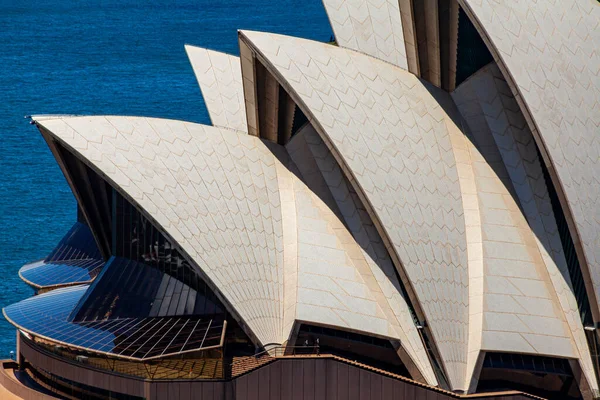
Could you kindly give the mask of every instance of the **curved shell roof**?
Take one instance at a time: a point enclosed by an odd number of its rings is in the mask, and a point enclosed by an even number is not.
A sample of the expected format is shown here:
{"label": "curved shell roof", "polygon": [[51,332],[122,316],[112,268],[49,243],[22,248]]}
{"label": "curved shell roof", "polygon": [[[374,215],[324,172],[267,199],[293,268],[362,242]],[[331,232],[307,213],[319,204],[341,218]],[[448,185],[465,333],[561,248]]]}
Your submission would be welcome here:
{"label": "curved shell roof", "polygon": [[473,173],[479,207],[483,267],[481,271],[482,280],[470,279],[470,286],[480,285],[481,298],[470,298],[471,316],[475,310],[481,313],[481,344],[476,340],[470,341],[470,348],[491,351],[511,351],[538,354],[548,354],[581,359],[582,367],[592,380],[594,373],[557,226],[555,217],[533,137],[523,117],[517,112],[518,106],[497,66],[491,62],[454,90],[452,96],[470,128],[472,138],[466,149],[473,160]]}
{"label": "curved shell roof", "polygon": [[[463,82],[451,95],[404,70],[417,62],[410,2],[381,0],[323,0],[340,47],[274,34],[240,31],[244,70],[238,57],[186,45],[214,127],[150,118],[114,117],[37,117],[35,122],[113,182],[179,244],[262,345],[292,339],[298,323],[315,323],[387,338],[401,345],[397,351],[413,375],[434,385],[437,381],[411,315],[412,303],[453,390],[466,390],[476,382],[478,361],[486,351],[523,353],[578,359],[591,390],[598,389],[570,277],[543,165],[547,165],[558,192],[580,257],[592,280],[595,313],[600,285],[600,147],[600,7],[587,0],[553,2],[458,0],[497,60]],[[281,86],[309,120],[284,147],[242,133],[258,133],[256,124],[280,114],[264,110],[268,96],[258,98],[256,88],[267,80],[270,88]],[[265,137],[283,142],[276,128]],[[265,65],[258,80],[253,63]],[[439,17],[429,12],[429,24]]]}
{"label": "curved shell roof", "polygon": [[95,117],[37,118],[37,122],[113,182],[144,211],[195,261],[262,343],[280,342],[283,288],[281,215],[277,179],[274,164],[279,161],[260,140],[224,129],[177,121],[148,118],[110,117]]}
{"label": "curved shell roof", "polygon": [[149,118],[101,116],[97,117],[34,117],[38,125],[72,150],[111,181],[177,243],[199,267],[216,289],[262,344],[281,343],[289,338],[296,321],[346,328],[399,341],[416,369],[416,375],[433,384],[436,380],[417,332],[408,312],[406,301],[377,265],[368,265],[360,246],[331,207],[314,193],[283,148],[242,133],[190,123]]}
{"label": "curved shell roof", "polygon": [[[313,123],[338,160],[349,172],[357,189],[371,209],[372,216],[381,223],[381,235],[391,242],[390,252],[398,256],[419,300],[446,365],[450,381],[463,383],[468,326],[467,254],[463,210],[455,159],[446,123],[453,123],[430,91],[435,89],[400,68],[365,55],[326,44],[273,34],[242,31],[241,35],[255,48],[289,91],[299,104],[305,104],[305,113],[314,117]],[[436,95],[444,95],[436,90]]]}
{"label": "curved shell roof", "polygon": [[398,0],[324,0],[323,2],[335,35],[336,41],[339,46],[355,50],[389,62],[403,68],[408,69],[401,16]]}
{"label": "curved shell roof", "polygon": [[[359,299],[370,296],[369,301],[377,300],[379,318],[386,316],[388,335],[400,340],[402,348],[419,367],[419,371],[411,371],[413,378],[422,374],[427,382],[436,382],[435,377],[425,353],[404,293],[389,255],[366,210],[331,153],[311,125],[307,125],[285,146],[304,180],[296,185],[296,201],[299,206],[297,223],[299,247],[307,243],[314,245],[326,242],[335,236],[340,245],[336,247],[346,251],[349,265],[354,265],[361,276],[353,278],[347,274],[352,270],[346,267],[344,272],[339,267],[329,270],[334,273],[324,277],[322,262],[317,270],[314,263],[310,261],[310,253],[299,252],[298,269],[299,275],[298,290],[328,287],[335,292],[340,302],[350,309],[369,307],[367,302],[359,303]],[[343,310],[336,322],[342,326],[347,324],[344,320],[352,321],[352,325],[373,330],[380,324],[375,318],[361,315],[359,321]],[[313,292],[304,290],[297,300],[319,305],[319,297]],[[324,222],[318,222],[313,214],[320,215]],[[306,315],[308,309],[300,311]]]}
{"label": "curved shell roof", "polygon": [[491,2],[483,0],[460,0],[485,38],[504,72],[512,81],[511,89],[521,105],[540,148],[545,154],[548,166],[556,173],[555,185],[561,187],[566,199],[566,217],[572,219],[578,235],[573,239],[580,242],[597,297],[600,290],[600,137],[600,33],[600,8],[596,2],[584,0],[569,0],[553,2],[536,2],[525,0],[505,2]]}
{"label": "curved shell roof", "polygon": [[186,45],[185,48],[200,87],[211,121],[214,126],[233,129],[238,131],[247,132],[246,114],[241,76],[241,69],[239,57],[194,46]]}

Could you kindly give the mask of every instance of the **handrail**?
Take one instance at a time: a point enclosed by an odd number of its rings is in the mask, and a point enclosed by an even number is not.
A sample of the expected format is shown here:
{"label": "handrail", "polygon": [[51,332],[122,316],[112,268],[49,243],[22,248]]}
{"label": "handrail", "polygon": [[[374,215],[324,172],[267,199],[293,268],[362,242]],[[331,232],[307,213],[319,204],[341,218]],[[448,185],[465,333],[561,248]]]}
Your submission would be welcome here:
{"label": "handrail", "polygon": [[[320,355],[320,346],[318,345],[304,346],[288,346],[278,345],[250,356],[247,356],[233,359],[230,365],[233,369],[237,365],[245,364],[249,361],[253,360],[255,361],[261,358],[275,358],[283,356],[308,355]],[[298,349],[302,349],[302,351],[296,350]]]}
{"label": "handrail", "polygon": [[[67,350],[56,350],[33,340],[22,337],[22,342],[37,352],[73,365],[82,366],[102,372],[143,380],[199,380],[214,379],[219,380],[224,378],[223,361],[222,357],[217,358],[175,359],[171,358],[138,362],[125,360],[89,357],[79,360],[78,355]],[[193,369],[196,365],[202,369]]]}
{"label": "handrail", "polygon": [[[238,377],[279,359],[294,358],[328,358],[393,378],[420,387],[449,396],[449,398],[464,399],[483,398],[495,396],[505,396],[520,395],[534,399],[542,399],[542,398],[525,392],[517,391],[506,391],[491,393],[460,394],[415,381],[407,377],[334,354],[321,354],[319,345],[303,346],[286,346],[278,345],[270,349],[262,351],[254,355],[234,358],[225,370],[225,363],[221,363],[225,376],[215,379],[229,379]],[[38,344],[31,340],[23,340],[27,345],[47,356],[57,358],[64,362],[75,365],[82,365],[73,359],[68,358]],[[118,375],[145,380],[160,380],[164,379],[175,380],[181,379],[190,380],[182,377],[174,378],[165,378],[145,377],[121,371],[108,369],[95,365],[86,363],[85,367]],[[204,378],[191,378],[191,380],[212,378]]]}

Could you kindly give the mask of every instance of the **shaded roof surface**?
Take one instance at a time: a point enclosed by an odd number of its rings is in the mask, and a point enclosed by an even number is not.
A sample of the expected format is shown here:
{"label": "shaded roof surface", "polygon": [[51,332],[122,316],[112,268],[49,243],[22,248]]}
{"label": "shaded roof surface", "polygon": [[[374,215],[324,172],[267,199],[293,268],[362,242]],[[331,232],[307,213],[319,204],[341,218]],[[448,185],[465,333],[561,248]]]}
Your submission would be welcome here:
{"label": "shaded roof surface", "polygon": [[120,318],[75,322],[69,321],[69,316],[88,288],[87,284],[59,289],[27,299],[7,307],[3,311],[6,318],[14,325],[24,331],[37,336],[83,350],[107,354],[107,355],[141,360],[162,357],[179,353],[193,351],[208,347],[219,346],[225,325],[222,319],[216,320],[196,316],[186,317]]}
{"label": "shaded roof surface", "polygon": [[89,227],[85,223],[76,222],[59,243],[45,259],[24,265],[19,271],[20,277],[29,284],[37,288],[44,288],[79,283],[88,283],[94,279],[103,267],[104,261],[97,247]]}
{"label": "shaded roof surface", "polygon": [[370,206],[371,216],[380,223],[381,231],[393,245],[390,249],[401,261],[421,305],[447,368],[450,381],[462,385],[467,352],[468,312],[467,255],[463,209],[455,160],[447,124],[455,125],[434,95],[451,102],[447,94],[422,81],[403,69],[357,52],[313,41],[268,33],[241,31],[242,39],[246,38],[264,59],[268,66],[287,87],[294,99],[305,106],[305,111],[340,163],[351,173],[353,184]]}

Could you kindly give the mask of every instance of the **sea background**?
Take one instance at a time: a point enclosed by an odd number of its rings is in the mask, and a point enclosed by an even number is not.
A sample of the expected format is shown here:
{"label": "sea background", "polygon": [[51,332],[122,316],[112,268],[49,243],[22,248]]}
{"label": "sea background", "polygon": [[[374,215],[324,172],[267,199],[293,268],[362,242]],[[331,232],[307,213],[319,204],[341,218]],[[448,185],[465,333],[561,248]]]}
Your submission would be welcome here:
{"label": "sea background", "polygon": [[[332,32],[321,0],[226,0],[170,1],[0,0],[0,308],[33,295],[33,291],[18,278],[18,270],[24,263],[45,257],[76,220],[76,202],[61,172],[36,128],[22,117],[34,114],[94,114],[135,115],[178,119],[202,123],[211,123],[183,45],[191,44],[238,55],[237,29],[268,31],[329,42]],[[0,316],[0,359],[9,357],[10,351],[15,349],[15,329]]]}

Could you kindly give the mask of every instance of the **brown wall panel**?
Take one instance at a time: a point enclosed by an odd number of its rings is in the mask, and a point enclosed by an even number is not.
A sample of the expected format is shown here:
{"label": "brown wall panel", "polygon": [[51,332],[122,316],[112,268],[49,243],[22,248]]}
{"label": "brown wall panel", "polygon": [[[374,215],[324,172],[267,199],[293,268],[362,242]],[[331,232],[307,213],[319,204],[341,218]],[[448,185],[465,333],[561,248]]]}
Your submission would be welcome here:
{"label": "brown wall panel", "polygon": [[211,400],[215,399],[215,394],[216,390],[215,389],[221,384],[218,382],[207,382],[202,384],[202,399],[205,400]]}
{"label": "brown wall panel", "polygon": [[382,377],[381,396],[384,399],[390,399],[394,398],[394,382],[395,381],[390,378],[386,377]]}
{"label": "brown wall panel", "polygon": [[259,371],[255,371],[258,372],[249,377],[247,381],[247,399],[250,400],[257,400],[261,399],[259,395],[259,385],[261,384],[259,376],[260,376]]}
{"label": "brown wall panel", "polygon": [[225,387],[226,385],[230,385],[230,383],[224,382],[219,382],[214,385],[213,398],[213,399],[218,400],[226,400],[226,395],[227,393]]}
{"label": "brown wall panel", "polygon": [[269,400],[276,400],[284,398],[282,391],[282,363],[274,363],[280,365],[273,365],[273,368],[270,369],[270,381],[268,382],[269,386]]}
{"label": "brown wall panel", "polygon": [[314,392],[314,400],[327,400],[327,376],[328,378],[327,369],[327,360],[321,359],[317,359],[315,362],[315,369]]}
{"label": "brown wall panel", "polygon": [[183,382],[178,385],[179,395],[179,399],[184,400],[190,400],[192,399],[191,390],[191,386],[189,382]]}
{"label": "brown wall panel", "polygon": [[247,375],[245,375],[240,377],[235,380],[235,396],[236,400],[247,400],[248,398],[247,394],[248,392],[248,383],[249,377],[253,375],[251,374]]}
{"label": "brown wall panel", "polygon": [[280,364],[281,378],[281,392],[282,398],[288,399],[292,397],[293,387],[293,372],[292,363],[286,362],[287,360],[283,361],[276,364]]}
{"label": "brown wall panel", "polygon": [[[457,396],[439,392],[408,382],[388,377],[329,358],[286,359],[277,361],[230,381],[189,381],[151,382],[105,373],[61,360],[39,351],[22,341],[20,348],[25,359],[34,367],[43,369],[71,380],[113,391],[139,396],[145,396],[150,400],[261,400],[265,399],[334,400],[358,399],[363,400],[443,400],[457,397]],[[522,395],[505,395],[507,396],[486,397],[485,400],[524,400],[530,398]],[[27,396],[28,400],[37,396]]]}
{"label": "brown wall panel", "polygon": [[[180,399],[180,385],[178,384],[172,384],[168,385],[168,391],[167,396],[168,394],[168,400],[171,400]],[[184,399],[187,400],[189,399]]]}
{"label": "brown wall panel", "polygon": [[257,370],[258,376],[258,380],[256,384],[258,391],[258,399],[270,399],[270,384],[271,374],[273,370],[278,370],[279,368],[275,368],[268,368],[270,369],[264,368]]}
{"label": "brown wall panel", "polygon": [[60,372],[60,376],[67,379],[108,390],[117,391],[117,387],[123,393],[123,387],[130,389],[125,393],[137,396],[144,396],[144,381],[133,378],[127,378],[86,368],[82,365],[76,365],[47,356],[33,348],[26,341],[21,341],[20,345],[21,353],[29,363],[46,371],[55,373]]}
{"label": "brown wall panel", "polygon": [[190,399],[198,400],[202,400],[204,399],[203,394],[203,386],[206,384],[202,382],[192,382],[189,384],[190,390]]}
{"label": "brown wall panel", "polygon": [[326,387],[327,399],[337,400],[338,396],[338,372],[337,365],[330,363],[326,359],[325,363],[326,373]]}
{"label": "brown wall panel", "polygon": [[291,399],[294,400],[303,400],[304,394],[304,363],[298,363],[291,360],[284,360],[288,363],[292,363],[293,377],[293,389]]}
{"label": "brown wall panel", "polygon": [[235,385],[236,381],[231,381],[233,382],[224,383],[223,387],[224,395],[223,400],[234,400],[235,398]]}
{"label": "brown wall panel", "polygon": [[382,400],[384,399],[382,395],[382,381],[383,377],[381,375],[375,374],[371,374],[370,381],[370,399],[373,400]]}
{"label": "brown wall panel", "polygon": [[308,359],[303,364],[303,400],[314,400],[314,389],[315,377],[316,359]]}
{"label": "brown wall panel", "polygon": [[[346,370],[346,380],[343,384],[348,388],[348,394],[346,398],[350,400],[360,400],[360,369],[355,368],[348,365],[343,364],[339,364],[340,366],[344,366]],[[338,400],[344,399],[342,397],[338,397]],[[341,382],[338,382],[338,388],[339,386]]]}
{"label": "brown wall panel", "polygon": [[169,382],[158,382],[153,385],[153,386],[151,390],[151,398],[154,400],[169,400]]}
{"label": "brown wall panel", "polygon": [[428,400],[428,394],[429,391],[421,387],[415,387],[415,398],[419,400]]}
{"label": "brown wall panel", "polygon": [[359,383],[360,385],[359,390],[360,396],[360,400],[370,400],[370,388],[371,390],[370,384],[371,372],[364,370],[359,370],[360,372],[360,376]]}

